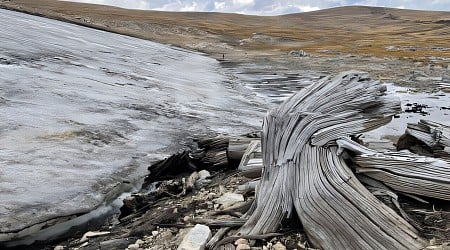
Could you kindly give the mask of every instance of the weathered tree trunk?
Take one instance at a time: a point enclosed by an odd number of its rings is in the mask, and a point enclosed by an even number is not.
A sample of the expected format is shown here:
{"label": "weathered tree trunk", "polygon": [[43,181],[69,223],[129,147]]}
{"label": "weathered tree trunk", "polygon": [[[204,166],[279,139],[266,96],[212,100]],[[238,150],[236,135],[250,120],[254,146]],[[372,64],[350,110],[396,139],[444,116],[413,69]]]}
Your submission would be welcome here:
{"label": "weathered tree trunk", "polygon": [[247,223],[240,229],[240,234],[251,235],[264,234],[276,231],[284,217],[288,216],[293,212],[297,213],[312,245],[324,249],[422,249],[426,243],[411,225],[400,216],[373,196],[357,179],[345,161],[337,154],[338,148],[335,143],[337,139],[367,131],[384,124],[391,119],[390,115],[399,110],[399,103],[383,97],[384,88],[377,82],[370,80],[365,72],[345,72],[333,78],[325,78],[294,95],[280,106],[270,111],[263,122],[262,149],[264,167],[260,185],[257,191],[256,203],[248,213]]}

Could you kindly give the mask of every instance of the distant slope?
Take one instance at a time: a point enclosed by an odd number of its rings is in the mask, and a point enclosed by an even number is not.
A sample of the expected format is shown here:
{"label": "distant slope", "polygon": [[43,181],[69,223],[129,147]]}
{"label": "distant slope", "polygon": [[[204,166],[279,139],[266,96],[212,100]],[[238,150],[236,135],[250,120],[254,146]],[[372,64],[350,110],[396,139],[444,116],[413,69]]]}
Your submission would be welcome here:
{"label": "distant slope", "polygon": [[295,49],[302,49],[312,53],[345,53],[374,55],[379,57],[390,56],[426,61],[434,57],[443,58],[442,63],[447,63],[445,58],[450,58],[450,12],[423,11],[357,6],[335,8],[311,12],[270,17],[220,13],[167,12],[136,10],[131,10],[107,6],[48,0],[0,0],[0,7],[13,9],[60,19],[107,30],[206,52],[211,54],[226,53],[234,49],[240,49],[251,52],[258,51],[284,52]]}

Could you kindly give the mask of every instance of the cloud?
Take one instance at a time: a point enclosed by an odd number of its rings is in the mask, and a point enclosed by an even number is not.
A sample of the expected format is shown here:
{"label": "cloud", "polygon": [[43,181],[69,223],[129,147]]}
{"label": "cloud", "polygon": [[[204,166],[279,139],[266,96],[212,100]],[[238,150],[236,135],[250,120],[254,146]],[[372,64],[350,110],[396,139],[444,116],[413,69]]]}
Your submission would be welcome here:
{"label": "cloud", "polygon": [[137,9],[147,9],[169,11],[188,11],[211,12],[222,12],[237,13],[257,15],[276,15],[301,12],[313,11],[326,8],[353,5],[361,5],[387,7],[427,10],[439,10],[450,11],[450,0],[72,0],[70,1],[100,4],[116,6],[124,8]]}
{"label": "cloud", "polygon": [[[151,7],[150,1],[146,0],[136,0],[132,1],[120,0],[70,0],[68,1],[77,2],[88,3],[106,5],[116,6],[118,7],[134,9],[151,9],[152,5]],[[160,1],[163,2],[165,1]]]}

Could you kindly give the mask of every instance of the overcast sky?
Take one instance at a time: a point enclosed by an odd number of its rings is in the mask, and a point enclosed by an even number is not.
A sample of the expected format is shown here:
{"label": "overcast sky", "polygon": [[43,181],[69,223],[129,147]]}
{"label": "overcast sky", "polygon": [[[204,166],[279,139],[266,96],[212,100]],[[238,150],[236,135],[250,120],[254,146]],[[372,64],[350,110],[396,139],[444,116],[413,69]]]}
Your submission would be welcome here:
{"label": "overcast sky", "polygon": [[377,6],[426,10],[437,10],[450,11],[450,0],[70,0],[72,1],[92,3],[117,6],[125,8],[158,10],[171,11],[189,11],[212,12],[228,12],[259,15],[275,15],[299,12],[303,12],[316,10],[333,7],[352,5],[362,5]]}

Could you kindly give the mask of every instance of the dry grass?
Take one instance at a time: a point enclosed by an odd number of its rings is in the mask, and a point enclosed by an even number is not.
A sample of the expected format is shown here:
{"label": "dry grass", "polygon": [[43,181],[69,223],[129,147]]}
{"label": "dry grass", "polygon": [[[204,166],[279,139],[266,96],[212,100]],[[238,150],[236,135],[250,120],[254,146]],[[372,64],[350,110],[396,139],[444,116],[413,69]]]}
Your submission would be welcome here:
{"label": "dry grass", "polygon": [[[195,46],[203,42],[210,44],[226,44],[249,52],[266,50],[284,53],[289,50],[302,49],[312,53],[345,53],[403,58],[418,61],[428,61],[431,57],[450,58],[450,12],[440,12],[405,10],[373,7],[343,7],[312,12],[270,17],[217,13],[184,13],[132,10],[106,6],[48,0],[0,0],[0,7],[9,8],[73,22],[89,26],[188,48],[194,48],[211,54],[218,53],[227,53],[225,48],[214,46]],[[398,46],[388,51],[387,46]],[[255,33],[263,35],[254,37]]]}

